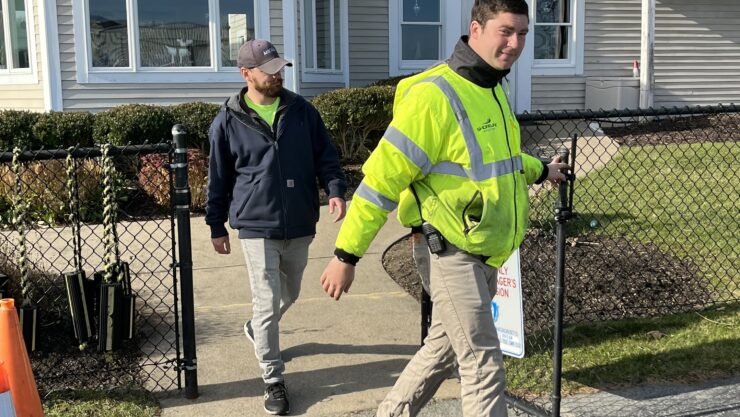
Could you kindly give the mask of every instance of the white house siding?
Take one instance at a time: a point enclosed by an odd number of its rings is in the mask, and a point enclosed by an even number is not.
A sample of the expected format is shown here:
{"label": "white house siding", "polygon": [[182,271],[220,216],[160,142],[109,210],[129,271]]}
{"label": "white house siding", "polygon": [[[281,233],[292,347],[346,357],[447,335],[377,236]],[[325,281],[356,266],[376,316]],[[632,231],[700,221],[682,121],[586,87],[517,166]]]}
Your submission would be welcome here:
{"label": "white house siding", "polygon": [[281,55],[284,55],[284,46],[285,42],[284,38],[283,27],[282,0],[270,0],[269,4],[270,34],[270,41],[276,48]]}
{"label": "white house siding", "polygon": [[364,86],[374,81],[387,78],[389,73],[389,31],[388,0],[349,0],[349,17],[350,86]]}
{"label": "white house siding", "polygon": [[299,93],[305,97],[310,98],[327,91],[345,87],[344,83],[318,82],[307,82],[303,81],[301,65],[304,61],[302,54],[303,31],[301,23],[301,0],[292,0],[295,1],[296,29],[296,35],[297,41],[296,45],[297,67],[296,72],[298,76]]}
{"label": "white house siding", "polygon": [[[740,26],[740,3],[735,0],[656,0],[655,75],[654,106],[711,105],[721,103],[740,102]],[[532,77],[532,109],[585,108],[585,87],[576,88],[575,83],[584,83],[588,77],[632,77],[632,62],[640,58],[641,0],[587,0],[584,45],[584,76],[566,77]],[[578,97],[573,93],[580,90],[584,96]],[[553,83],[565,83],[556,88]]]}
{"label": "white house siding", "polygon": [[120,105],[133,103],[167,105],[198,101],[215,103],[219,104],[242,87],[243,83],[166,83],[128,84],[106,83],[94,84],[90,83],[82,84],[77,83],[74,41],[74,32],[71,0],[58,0],[57,4],[59,43],[63,103],[64,111],[88,111],[97,112]]}
{"label": "white house siding", "polygon": [[720,103],[740,103],[740,23],[740,3],[736,0],[659,0],[656,5],[655,70],[655,83],[654,98],[656,106],[714,105]]}
{"label": "white house siding", "polygon": [[585,109],[585,83],[587,77],[632,77],[632,62],[640,57],[640,34],[641,0],[585,0],[586,9],[584,35],[584,74],[573,76],[532,76],[532,110]]}
{"label": "white house siding", "polygon": [[41,44],[39,24],[39,15],[38,0],[34,0],[31,6],[33,10],[32,16],[35,36],[33,40],[35,52],[32,62],[35,68],[38,79],[38,83],[32,84],[0,84],[0,109],[11,109],[28,110],[40,112],[44,111],[43,75],[41,69]]}
{"label": "white house siding", "polygon": [[564,76],[533,76],[531,80],[532,84],[532,95],[531,108],[533,111],[540,110],[544,111],[549,110],[563,110],[580,109],[584,108],[585,86],[585,82],[583,77]]}

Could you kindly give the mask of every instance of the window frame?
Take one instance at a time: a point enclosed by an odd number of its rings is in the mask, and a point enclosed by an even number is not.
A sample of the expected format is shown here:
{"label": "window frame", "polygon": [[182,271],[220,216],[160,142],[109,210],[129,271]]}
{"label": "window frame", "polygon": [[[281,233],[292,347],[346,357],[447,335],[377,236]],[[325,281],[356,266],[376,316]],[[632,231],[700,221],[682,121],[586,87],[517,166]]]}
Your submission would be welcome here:
{"label": "window frame", "polygon": [[[568,59],[540,59],[532,58],[532,75],[583,75],[585,15],[585,4],[584,0],[568,0],[570,3],[570,13],[571,29],[568,41],[568,48],[570,55]],[[537,0],[532,0],[530,3],[530,32],[533,37],[537,26],[536,19],[536,12]],[[554,26],[551,24],[544,24],[541,26]],[[531,42],[535,42],[532,38]]]}
{"label": "window frame", "polygon": [[401,42],[402,38],[403,10],[403,0],[388,0],[389,20],[389,76],[405,75],[423,70],[447,58],[452,52],[460,36],[468,32],[468,26],[461,27],[463,12],[460,0],[440,0],[440,57],[435,60],[403,60]]}
{"label": "window frame", "polygon": [[[0,85],[10,84],[19,85],[31,85],[39,83],[36,58],[36,42],[35,23],[33,13],[33,5],[31,0],[24,0],[29,61],[29,68],[14,68],[0,69]],[[11,0],[0,0],[3,5],[2,11],[4,11],[0,17],[3,21],[3,25],[6,60],[9,65],[12,60],[12,49],[10,33],[10,18],[8,4]]]}
{"label": "window frame", "polygon": [[[125,0],[126,8],[129,60],[129,67],[92,67],[92,54],[90,37],[89,0],[73,0],[75,50],[78,84],[97,83],[195,83],[220,82],[243,82],[237,67],[226,67],[221,64],[221,52],[219,32],[219,0],[208,0],[210,53],[211,66],[205,67],[142,67],[139,50],[138,7],[138,0]],[[255,34],[257,38],[270,39],[269,26],[269,0],[254,0],[255,10]]]}
{"label": "window frame", "polygon": [[[319,82],[342,83],[348,85],[349,64],[348,53],[349,55],[348,22],[348,0],[329,0],[333,6],[333,2],[339,1],[340,11],[339,21],[340,51],[340,70],[316,68],[316,42],[315,44],[316,30],[315,8],[317,0],[313,0],[314,8],[314,12],[312,21],[314,40],[312,38],[314,58],[313,56],[314,68],[307,67],[306,50],[307,41],[306,36],[306,0],[300,0],[300,27],[301,77],[302,82]],[[335,54],[336,40],[332,39],[332,62],[335,62]],[[335,21],[334,16],[334,6],[330,8],[330,20],[333,27]],[[333,38],[336,31],[332,29],[331,34]]]}

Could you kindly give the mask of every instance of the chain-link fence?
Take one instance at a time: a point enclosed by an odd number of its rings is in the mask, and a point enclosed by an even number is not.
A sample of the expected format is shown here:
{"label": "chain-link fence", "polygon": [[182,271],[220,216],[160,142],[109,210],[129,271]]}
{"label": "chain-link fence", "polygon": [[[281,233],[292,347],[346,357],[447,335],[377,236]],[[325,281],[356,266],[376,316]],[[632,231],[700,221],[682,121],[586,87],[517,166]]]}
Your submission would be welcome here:
{"label": "chain-link fence", "polygon": [[[174,212],[170,203],[172,144],[111,147],[109,153],[113,168],[106,169],[100,148],[0,152],[0,272],[10,277],[3,287],[4,295],[16,298],[17,305],[28,301],[38,307],[36,350],[29,355],[40,392],[72,388],[101,389],[137,383],[152,391],[163,391],[180,388],[180,354],[175,266]],[[111,352],[99,352],[96,342],[81,344],[76,339],[70,314],[70,303],[63,273],[83,270],[89,283],[106,268],[106,241],[109,237],[119,261],[128,263],[131,279],[130,290],[135,296],[134,333],[131,339],[122,341],[122,347]],[[114,226],[106,232],[103,224],[106,208],[113,210]],[[104,208],[106,194],[112,198]]]}
{"label": "chain-link fence", "polygon": [[[524,151],[550,161],[562,148],[569,148],[574,134],[577,138],[573,207],[574,215],[567,224],[565,277],[563,382],[563,394],[651,382],[619,370],[653,359],[663,361],[658,352],[636,360],[647,352],[632,352],[623,360],[605,366],[578,352],[581,345],[623,337],[663,337],[658,328],[651,334],[640,319],[701,310],[709,307],[737,303],[740,299],[739,230],[740,208],[740,108],[736,106],[650,110],[556,112],[519,115]],[[558,190],[544,186],[531,188],[530,230],[520,250],[527,360],[505,359],[510,398],[536,413],[552,415],[554,290],[556,265],[554,205]],[[624,415],[625,402],[590,401],[576,395],[563,397],[562,410],[567,415]],[[590,324],[612,325],[613,335],[603,338],[588,335]],[[636,415],[657,405],[646,403],[644,411],[637,405],[627,414]],[[677,379],[691,380],[690,374]]]}

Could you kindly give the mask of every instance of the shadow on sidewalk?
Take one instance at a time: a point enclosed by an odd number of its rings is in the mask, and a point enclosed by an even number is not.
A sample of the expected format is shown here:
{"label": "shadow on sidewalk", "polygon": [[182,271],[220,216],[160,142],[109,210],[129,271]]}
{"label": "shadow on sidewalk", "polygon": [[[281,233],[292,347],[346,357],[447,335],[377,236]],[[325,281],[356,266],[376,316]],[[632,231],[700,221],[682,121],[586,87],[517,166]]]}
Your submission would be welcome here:
{"label": "shadow on sidewalk", "polygon": [[[302,414],[313,405],[332,397],[373,389],[389,387],[393,385],[399,373],[407,363],[408,359],[391,359],[389,360],[326,368],[309,371],[295,372],[287,372],[285,376],[291,400],[291,414]],[[258,377],[245,380],[205,385],[201,385],[199,390],[202,395],[194,402],[201,403],[215,402],[244,397],[258,397],[261,401],[264,387],[262,379]]]}
{"label": "shadow on sidewalk", "polygon": [[311,355],[332,354],[364,354],[387,355],[406,355],[413,356],[420,347],[416,345],[398,345],[394,344],[376,345],[359,345],[339,344],[307,343],[288,348],[282,351],[283,361],[288,362],[295,358]]}

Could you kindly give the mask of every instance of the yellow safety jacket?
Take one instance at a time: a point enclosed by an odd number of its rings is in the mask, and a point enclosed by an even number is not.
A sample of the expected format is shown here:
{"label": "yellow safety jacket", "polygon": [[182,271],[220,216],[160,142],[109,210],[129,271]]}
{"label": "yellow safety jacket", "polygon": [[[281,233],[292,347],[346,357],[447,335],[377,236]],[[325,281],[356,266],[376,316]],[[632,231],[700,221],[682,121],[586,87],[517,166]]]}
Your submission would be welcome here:
{"label": "yellow safety jacket", "polygon": [[528,224],[528,186],[540,178],[546,166],[539,159],[521,152],[519,126],[500,83],[492,89],[480,87],[457,73],[445,63],[404,80],[398,85],[394,101],[393,118],[377,147],[363,166],[364,179],[356,191],[336,242],[337,249],[361,257],[391,211],[398,208],[398,220],[407,227],[421,225],[421,219],[418,204],[409,187],[413,186],[420,200],[423,219],[434,226],[450,243],[467,252],[488,257],[487,264],[499,268],[522,241]]}

